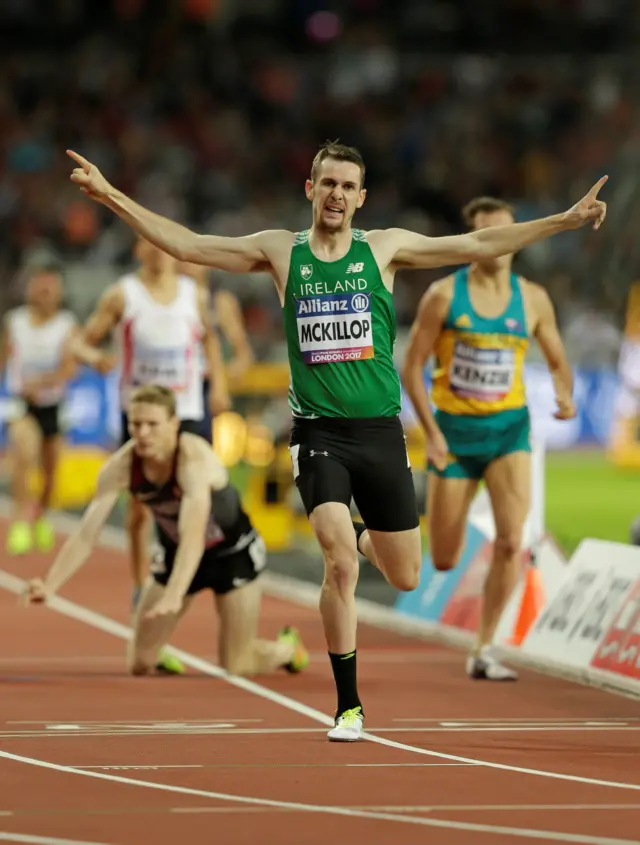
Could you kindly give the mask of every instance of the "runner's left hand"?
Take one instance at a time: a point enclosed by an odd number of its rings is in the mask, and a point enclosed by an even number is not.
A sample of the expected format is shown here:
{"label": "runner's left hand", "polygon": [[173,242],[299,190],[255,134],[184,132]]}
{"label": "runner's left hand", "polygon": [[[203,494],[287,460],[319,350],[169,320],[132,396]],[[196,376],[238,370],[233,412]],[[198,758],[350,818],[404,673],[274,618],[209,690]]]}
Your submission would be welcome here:
{"label": "runner's left hand", "polygon": [[607,210],[607,203],[598,199],[598,195],[601,189],[608,180],[608,176],[604,176],[597,182],[583,198],[564,214],[565,219],[570,225],[570,229],[576,229],[588,223],[592,222],[593,228],[597,230],[601,226],[605,219]]}
{"label": "runner's left hand", "polygon": [[146,619],[154,619],[179,613],[182,608],[183,601],[181,597],[175,596],[170,593],[165,592],[159,600],[146,614]]}

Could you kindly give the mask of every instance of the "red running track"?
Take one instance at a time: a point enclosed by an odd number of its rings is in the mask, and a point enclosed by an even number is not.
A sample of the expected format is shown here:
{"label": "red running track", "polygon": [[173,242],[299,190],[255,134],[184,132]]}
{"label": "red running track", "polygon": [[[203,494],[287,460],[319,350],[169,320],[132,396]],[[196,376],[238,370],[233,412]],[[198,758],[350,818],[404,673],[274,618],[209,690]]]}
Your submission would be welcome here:
{"label": "red running track", "polygon": [[640,716],[636,701],[526,671],[517,684],[474,683],[465,678],[462,653],[362,625],[359,632],[359,669],[371,740],[352,745],[327,743],[323,716],[334,712],[334,693],[317,612],[271,598],[264,599],[262,632],[271,637],[284,622],[298,625],[312,651],[312,666],[302,675],[277,674],[240,687],[215,674],[215,622],[210,596],[201,594],[175,637],[175,645],[204,660],[199,670],[177,678],[130,678],[124,673],[124,640],[98,629],[100,614],[127,625],[129,594],[127,561],[121,553],[100,549],[64,593],[65,598],[96,613],[83,622],[51,608],[24,608],[10,590],[19,579],[42,573],[49,560],[36,556],[7,561],[0,577],[0,599],[4,632],[0,649],[0,840],[60,845],[143,845],[152,834],[155,845],[184,841],[192,845],[260,843],[264,845],[318,845],[365,842],[369,845],[492,845],[496,843],[640,843]]}

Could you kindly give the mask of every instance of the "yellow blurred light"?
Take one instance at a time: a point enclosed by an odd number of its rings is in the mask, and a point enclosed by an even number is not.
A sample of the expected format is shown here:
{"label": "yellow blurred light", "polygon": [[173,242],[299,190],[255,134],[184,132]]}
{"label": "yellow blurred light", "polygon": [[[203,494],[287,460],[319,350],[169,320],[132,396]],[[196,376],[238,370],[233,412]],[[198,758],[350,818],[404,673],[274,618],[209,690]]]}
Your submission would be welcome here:
{"label": "yellow blurred light", "polygon": [[275,457],[275,450],[273,433],[268,427],[259,423],[252,422],[247,427],[247,435],[244,454],[244,458],[246,462],[255,467],[265,467],[270,465],[273,461]]}
{"label": "yellow blurred light", "polygon": [[225,412],[214,418],[213,429],[213,438],[216,453],[225,467],[231,467],[237,464],[242,458],[245,452],[247,440],[247,426],[242,416],[234,412]]}

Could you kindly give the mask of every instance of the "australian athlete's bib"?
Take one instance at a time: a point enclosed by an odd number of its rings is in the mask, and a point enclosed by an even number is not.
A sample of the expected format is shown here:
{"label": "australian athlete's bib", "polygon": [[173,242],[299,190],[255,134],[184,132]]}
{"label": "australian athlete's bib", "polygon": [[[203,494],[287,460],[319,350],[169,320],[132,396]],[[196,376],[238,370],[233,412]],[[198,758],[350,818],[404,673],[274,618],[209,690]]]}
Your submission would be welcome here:
{"label": "australian athlete's bib", "polygon": [[299,346],[304,360],[307,364],[336,363],[369,359],[374,357],[371,305],[370,294],[363,292],[334,294],[322,296],[306,296],[296,299],[296,318]]}
{"label": "australian athlete's bib", "polygon": [[450,391],[461,397],[491,402],[497,402],[504,399],[512,388],[515,372],[515,351],[510,348],[497,348],[472,346],[462,341],[456,341],[450,368]]}

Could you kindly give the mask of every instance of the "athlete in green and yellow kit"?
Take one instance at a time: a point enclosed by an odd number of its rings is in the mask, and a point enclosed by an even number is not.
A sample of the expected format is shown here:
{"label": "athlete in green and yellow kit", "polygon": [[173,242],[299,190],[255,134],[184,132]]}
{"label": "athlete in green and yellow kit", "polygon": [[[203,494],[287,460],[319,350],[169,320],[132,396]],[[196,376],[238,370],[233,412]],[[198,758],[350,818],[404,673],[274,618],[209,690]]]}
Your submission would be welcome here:
{"label": "athlete in green and yellow kit", "polygon": [[[481,479],[485,481],[493,510],[496,533],[492,562],[484,587],[484,599],[477,639],[467,662],[467,672],[473,679],[514,680],[518,675],[499,661],[491,651],[491,643],[505,606],[518,579],[522,534],[530,503],[530,423],[523,373],[530,335],[536,338],[547,360],[554,382],[558,407],[556,417],[567,420],[575,416],[572,374],[556,324],[554,309],[544,289],[512,273],[512,254],[476,261],[431,286],[423,298],[413,326],[404,364],[403,381],[427,436],[429,465],[428,510],[430,552],[435,569],[447,571],[456,565],[463,547],[468,511]],[[512,207],[499,200],[484,196],[470,202],[464,210],[465,221],[475,230],[513,223]],[[430,354],[435,354],[432,393],[435,415],[430,409],[423,371]]]}
{"label": "athlete in green and yellow kit", "polygon": [[[293,417],[290,451],[295,480],[323,554],[325,569],[320,608],[337,691],[337,713],[329,738],[338,742],[361,739],[364,715],[356,684],[356,621],[355,590],[358,574],[358,549],[381,570],[389,582],[400,590],[413,590],[418,585],[421,565],[420,530],[413,482],[399,416],[402,392],[392,359],[395,337],[395,317],[392,305],[393,278],[397,269],[445,266],[507,254],[552,235],[590,223],[599,228],[606,214],[606,204],[596,198],[605,178],[567,212],[527,223],[507,225],[451,237],[431,238],[399,228],[366,232],[352,229],[352,217],[365,201],[365,166],[357,149],[329,143],[316,155],[304,190],[312,206],[312,226],[305,232],[270,230],[242,237],[199,235],[142,207],[109,184],[97,168],[77,153],[68,152],[77,164],[70,178],[90,196],[110,208],[144,237],[178,259],[237,273],[266,272],[273,277],[283,309],[291,373],[290,405]],[[348,507],[353,497],[364,524],[353,525]]]}

